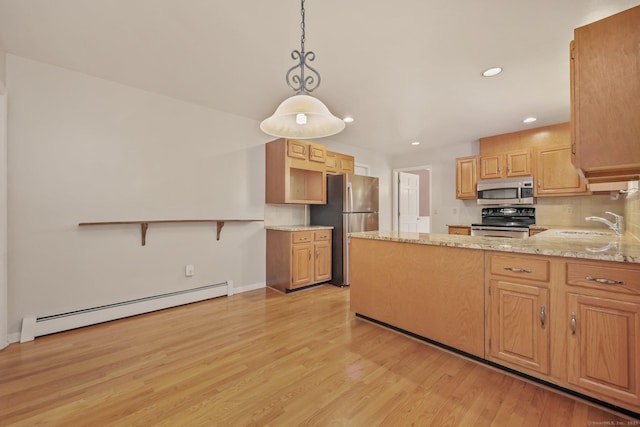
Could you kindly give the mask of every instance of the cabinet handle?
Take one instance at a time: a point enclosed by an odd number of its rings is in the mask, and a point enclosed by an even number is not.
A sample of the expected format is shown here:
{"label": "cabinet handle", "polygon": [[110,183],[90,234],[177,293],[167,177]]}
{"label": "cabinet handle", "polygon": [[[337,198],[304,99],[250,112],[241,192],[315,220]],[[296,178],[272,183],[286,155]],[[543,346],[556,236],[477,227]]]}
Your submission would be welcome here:
{"label": "cabinet handle", "polygon": [[586,275],[585,280],[590,281],[594,281],[602,284],[615,285],[623,285],[625,281],[609,280],[611,279],[601,278],[595,278],[591,276],[587,276]]}
{"label": "cabinet handle", "polygon": [[312,250],[308,249],[309,260],[311,260],[311,251]]}
{"label": "cabinet handle", "polygon": [[576,318],[576,314],[577,313],[573,312],[571,314],[571,326],[572,334],[575,335],[576,333],[576,325],[577,323]]}
{"label": "cabinet handle", "polygon": [[315,256],[316,260],[319,256],[319,249],[316,249]]}
{"label": "cabinet handle", "polygon": [[546,308],[545,305],[541,305],[540,317],[541,321],[541,326],[544,327],[545,325],[546,312]]}
{"label": "cabinet handle", "polygon": [[504,267],[504,270],[513,271],[511,272],[520,273],[532,273],[532,270],[519,268],[511,267]]}

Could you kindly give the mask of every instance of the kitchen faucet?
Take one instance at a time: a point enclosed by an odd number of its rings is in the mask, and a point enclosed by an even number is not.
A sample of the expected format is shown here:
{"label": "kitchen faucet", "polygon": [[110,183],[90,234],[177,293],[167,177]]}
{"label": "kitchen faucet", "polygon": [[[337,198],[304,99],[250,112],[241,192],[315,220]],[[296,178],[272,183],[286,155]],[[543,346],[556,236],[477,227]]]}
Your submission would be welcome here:
{"label": "kitchen faucet", "polygon": [[607,211],[604,213],[611,215],[615,218],[615,223],[612,222],[604,218],[596,216],[591,216],[585,217],[585,221],[594,221],[601,222],[605,224],[617,234],[618,236],[622,234],[623,216],[616,214],[612,212]]}

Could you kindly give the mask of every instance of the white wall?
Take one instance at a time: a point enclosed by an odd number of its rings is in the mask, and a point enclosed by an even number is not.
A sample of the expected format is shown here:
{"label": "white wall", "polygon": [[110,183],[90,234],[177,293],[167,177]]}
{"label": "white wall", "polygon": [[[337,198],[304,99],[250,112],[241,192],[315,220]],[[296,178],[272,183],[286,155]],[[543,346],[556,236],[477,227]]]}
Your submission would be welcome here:
{"label": "white wall", "polygon": [[5,53],[0,47],[0,349],[5,347],[8,343],[8,327],[7,323],[8,319],[7,312],[8,307],[7,300],[8,295],[7,290],[7,192],[6,131],[6,112],[5,71]]}
{"label": "white wall", "polygon": [[[220,241],[216,241],[214,224],[149,225],[146,247],[140,245],[140,229],[135,225],[78,227],[78,222],[130,220],[223,218],[264,218],[264,143],[271,139],[260,132],[257,122],[12,55],[7,55],[8,127],[8,253],[9,333],[18,333],[23,316],[40,316],[232,280],[237,287],[265,284],[265,235],[263,222],[224,225]],[[195,264],[195,275],[189,279],[184,276],[185,264]]]}
{"label": "white wall", "polygon": [[0,45],[0,91],[2,91],[6,80],[6,53],[2,48]]}
{"label": "white wall", "polygon": [[481,211],[475,200],[456,200],[455,193],[456,158],[479,154],[479,141],[456,143],[395,157],[391,163],[394,169],[431,165],[432,194],[431,217],[431,233],[447,233],[447,224],[470,224],[474,222],[478,222],[481,216]]}

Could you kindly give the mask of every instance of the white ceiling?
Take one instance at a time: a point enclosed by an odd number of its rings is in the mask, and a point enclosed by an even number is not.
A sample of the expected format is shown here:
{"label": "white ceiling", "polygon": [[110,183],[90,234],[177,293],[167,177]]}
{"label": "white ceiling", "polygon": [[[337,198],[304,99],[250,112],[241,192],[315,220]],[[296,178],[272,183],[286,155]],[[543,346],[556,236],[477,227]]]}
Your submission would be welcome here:
{"label": "white ceiling", "polygon": [[[331,139],[393,155],[422,149],[476,140],[480,137],[561,122],[569,120],[569,70],[568,47],[574,28],[640,4],[640,0],[438,0],[307,0],[306,5],[306,50],[317,53],[313,65],[321,74],[322,84],[313,94],[324,101],[336,116],[352,115],[357,120]],[[0,0],[0,43],[7,52],[261,121],[284,99],[294,93],[285,83],[285,71],[292,66],[291,51],[300,48],[300,0]],[[482,78],[481,71],[497,64],[505,69],[497,78]],[[539,118],[533,125],[524,125],[521,120],[531,115]],[[417,148],[408,144],[416,139],[423,143]]]}

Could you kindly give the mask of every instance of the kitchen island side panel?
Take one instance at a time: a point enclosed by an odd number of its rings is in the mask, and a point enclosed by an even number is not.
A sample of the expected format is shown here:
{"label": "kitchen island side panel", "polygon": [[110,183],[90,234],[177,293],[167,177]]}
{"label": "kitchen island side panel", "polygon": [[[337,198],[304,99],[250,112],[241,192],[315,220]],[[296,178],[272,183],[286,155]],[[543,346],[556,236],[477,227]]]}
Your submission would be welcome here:
{"label": "kitchen island side panel", "polygon": [[351,238],[350,256],[351,274],[351,311],[480,357],[484,358],[484,281],[483,277],[484,251],[365,239]]}

